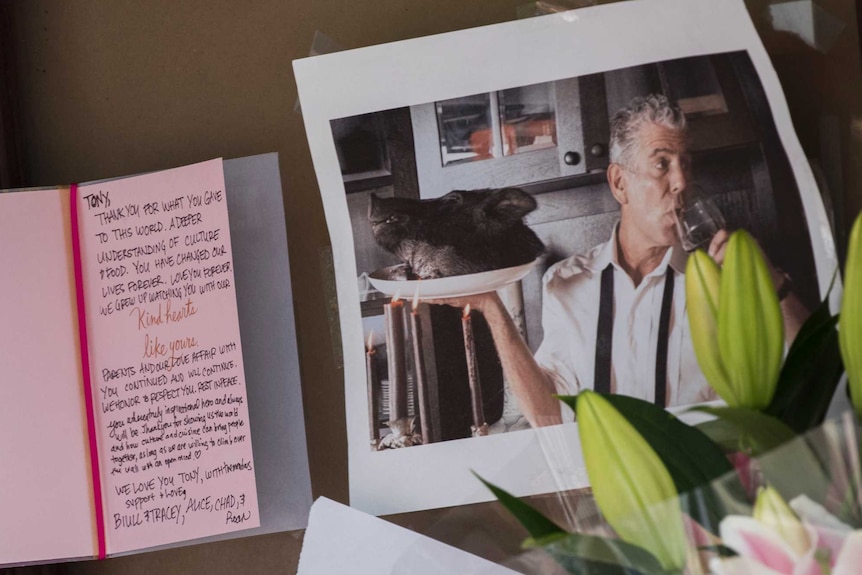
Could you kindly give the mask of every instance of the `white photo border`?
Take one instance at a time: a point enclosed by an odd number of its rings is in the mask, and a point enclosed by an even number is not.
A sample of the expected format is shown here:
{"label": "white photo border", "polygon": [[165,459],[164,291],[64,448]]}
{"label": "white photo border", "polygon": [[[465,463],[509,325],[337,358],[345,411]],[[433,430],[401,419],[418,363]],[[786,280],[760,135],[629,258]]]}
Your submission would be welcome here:
{"label": "white photo border", "polygon": [[[470,470],[520,496],[581,488],[588,484],[581,457],[576,425],[567,425],[431,444],[420,448],[372,452],[368,446],[366,380],[363,337],[354,244],[343,183],[330,124],[333,119],[516,87],[685,57],[747,50],[763,85],[781,141],[793,171],[807,220],[821,294],[825,294],[838,262],[831,231],[810,167],[793,129],[789,111],[776,74],[741,0],[633,0],[300,60],[293,62],[303,115],[332,243],[344,354],[346,414],[351,505],[366,512],[381,515],[486,501],[494,498],[473,476]],[[841,291],[839,285],[830,296],[835,310]]]}

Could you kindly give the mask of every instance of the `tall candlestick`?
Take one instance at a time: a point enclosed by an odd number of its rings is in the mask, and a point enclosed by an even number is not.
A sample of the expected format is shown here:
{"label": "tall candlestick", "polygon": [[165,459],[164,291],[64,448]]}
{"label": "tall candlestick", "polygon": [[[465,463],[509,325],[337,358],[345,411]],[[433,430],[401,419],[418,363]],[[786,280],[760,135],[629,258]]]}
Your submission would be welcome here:
{"label": "tall candlestick", "polygon": [[389,418],[394,421],[408,416],[407,395],[407,385],[406,362],[404,342],[404,325],[403,302],[398,299],[399,294],[396,293],[390,303],[384,305],[384,314],[386,329],[386,340],[388,360],[389,384]]}
{"label": "tall candlestick", "polygon": [[484,420],[484,413],[481,386],[476,356],[470,307],[468,304],[464,309],[462,317],[462,326],[463,332],[469,384],[471,395],[473,421],[472,432],[473,436],[478,436],[487,435],[488,427]]}
{"label": "tall candlestick", "polygon": [[421,317],[419,313],[419,293],[418,285],[413,301],[411,312],[411,325],[413,337],[414,372],[415,393],[418,397],[421,432],[424,444],[432,443],[434,439],[432,433],[429,401],[426,377],[426,371],[423,350]]}
{"label": "tall candlestick", "polygon": [[373,331],[368,337],[366,356],[367,382],[368,406],[368,414],[370,430],[370,438],[372,445],[376,445],[380,439],[378,418],[379,410],[379,393],[380,385],[378,368],[376,358],[376,352],[373,342]]}

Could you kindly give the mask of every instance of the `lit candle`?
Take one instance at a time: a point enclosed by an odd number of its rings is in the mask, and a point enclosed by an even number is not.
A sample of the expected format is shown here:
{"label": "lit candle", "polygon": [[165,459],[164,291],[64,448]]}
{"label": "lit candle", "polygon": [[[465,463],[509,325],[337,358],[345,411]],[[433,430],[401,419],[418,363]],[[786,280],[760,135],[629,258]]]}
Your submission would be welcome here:
{"label": "lit candle", "polygon": [[379,409],[379,394],[380,384],[376,358],[376,353],[373,340],[374,335],[371,331],[367,343],[366,359],[367,379],[368,407],[368,412],[370,431],[370,438],[372,445],[376,445],[380,438],[378,417]]}
{"label": "lit candle", "polygon": [[386,340],[388,360],[389,384],[389,420],[394,421],[408,416],[406,362],[404,342],[404,304],[399,298],[400,293],[396,293],[389,304],[384,304],[384,314],[386,330]]}
{"label": "lit candle", "polygon": [[488,427],[484,420],[483,406],[481,388],[475,349],[474,337],[472,323],[470,305],[468,304],[464,309],[462,317],[462,324],[467,365],[469,388],[470,386],[473,420],[472,432],[474,436],[487,435],[487,431]]}
{"label": "lit candle", "polygon": [[421,432],[424,444],[434,442],[431,430],[431,420],[429,410],[429,403],[422,340],[422,331],[421,318],[419,312],[419,289],[418,285],[412,302],[411,319],[411,325],[413,338],[414,371],[415,393],[418,397]]}

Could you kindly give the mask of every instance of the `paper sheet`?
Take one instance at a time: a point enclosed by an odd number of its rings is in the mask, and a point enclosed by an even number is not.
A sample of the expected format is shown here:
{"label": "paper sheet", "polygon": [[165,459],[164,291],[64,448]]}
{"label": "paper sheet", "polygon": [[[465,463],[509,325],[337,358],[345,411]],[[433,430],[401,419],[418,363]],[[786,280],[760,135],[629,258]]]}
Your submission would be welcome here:
{"label": "paper sheet", "polygon": [[100,459],[109,554],[258,526],[259,520],[247,401],[237,314],[233,265],[221,159],[186,167],[80,187],[78,195],[91,366],[99,434]]}
{"label": "paper sheet", "polygon": [[77,333],[69,228],[69,189],[0,193],[0,285],[0,433],[0,564],[90,556],[95,553],[95,533]]}
{"label": "paper sheet", "polygon": [[[585,487],[586,483],[576,426],[565,425],[472,438],[466,425],[450,433],[451,440],[383,452],[370,449],[368,429],[384,427],[370,418],[365,346],[371,324],[381,316],[380,305],[367,295],[366,275],[399,261],[375,240],[368,216],[370,194],[429,200],[453,190],[528,186],[540,207],[526,221],[549,247],[549,257],[522,283],[523,301],[516,315],[523,315],[531,347],[542,343],[542,272],[556,260],[581,254],[609,238],[619,207],[607,185],[606,165],[591,160],[607,153],[610,116],[637,96],[658,92],[684,102],[704,145],[695,168],[733,208],[739,228],[750,215],[758,214],[758,226],[787,265],[799,265],[794,281],[804,278],[811,301],[824,294],[837,264],[829,225],[803,150],[796,139],[778,79],[742,0],[647,0],[621,2],[295,61],[294,68],[308,137],[332,241],[343,349],[351,505],[370,513],[387,514],[476,502],[492,498],[469,473],[471,469],[519,496]],[[431,405],[437,400],[439,421],[470,418],[469,399],[456,406],[442,387],[452,381],[468,386],[438,367],[463,364],[461,349],[440,358],[442,337],[434,341],[437,387],[430,386]],[[530,114],[536,113],[530,144],[543,148],[505,155],[510,133],[498,128],[511,111],[513,122]],[[702,66],[703,85],[712,87],[711,73],[734,79],[702,93],[683,90],[686,74],[662,74],[676,66]],[[371,140],[401,146],[385,163],[363,163]],[[540,139],[551,101],[555,104],[557,148]],[[740,114],[723,113],[719,100],[740,102]],[[387,184],[379,184],[377,170],[392,172]],[[754,152],[745,158],[724,154],[730,150]],[[545,84],[553,84],[553,97],[540,94]],[[589,331],[598,319],[589,316],[582,325]],[[517,93],[524,95],[511,106],[508,98]]]}
{"label": "paper sheet", "polygon": [[406,575],[515,575],[513,571],[425,536],[327,499],[319,498],[312,507],[298,567],[298,575],[382,575],[389,574]]}

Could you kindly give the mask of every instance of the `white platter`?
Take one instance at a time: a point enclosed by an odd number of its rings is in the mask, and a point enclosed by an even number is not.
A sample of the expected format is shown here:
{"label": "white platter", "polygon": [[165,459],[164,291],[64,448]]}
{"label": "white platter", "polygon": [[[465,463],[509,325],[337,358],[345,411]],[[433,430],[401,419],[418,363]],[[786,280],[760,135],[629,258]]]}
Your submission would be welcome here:
{"label": "white platter", "polygon": [[523,279],[535,265],[535,261],[517,266],[473,274],[430,279],[409,280],[405,279],[391,279],[393,275],[404,269],[404,264],[380,269],[368,275],[368,279],[374,288],[386,295],[391,296],[398,294],[403,299],[412,299],[418,289],[420,299],[445,298],[460,297],[495,291],[507,285]]}

